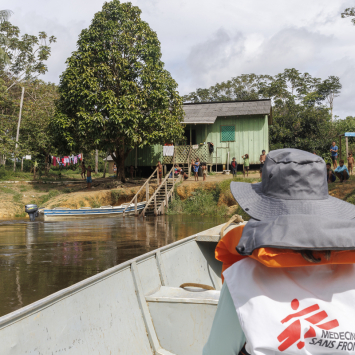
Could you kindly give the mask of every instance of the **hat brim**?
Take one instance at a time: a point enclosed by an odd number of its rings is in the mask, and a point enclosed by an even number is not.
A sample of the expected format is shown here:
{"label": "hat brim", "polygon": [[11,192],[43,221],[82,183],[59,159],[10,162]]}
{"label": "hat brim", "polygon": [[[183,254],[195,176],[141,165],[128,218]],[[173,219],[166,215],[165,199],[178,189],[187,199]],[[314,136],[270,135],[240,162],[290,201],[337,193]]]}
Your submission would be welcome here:
{"label": "hat brim", "polygon": [[230,188],[233,195],[239,205],[248,215],[257,220],[276,217],[282,215],[289,215],[293,214],[297,215],[301,214],[316,215],[332,218],[351,219],[355,218],[355,206],[349,203],[331,196],[325,199],[319,200],[283,200],[270,197],[262,193],[261,188],[261,183],[257,183],[253,184],[240,182],[231,182]]}

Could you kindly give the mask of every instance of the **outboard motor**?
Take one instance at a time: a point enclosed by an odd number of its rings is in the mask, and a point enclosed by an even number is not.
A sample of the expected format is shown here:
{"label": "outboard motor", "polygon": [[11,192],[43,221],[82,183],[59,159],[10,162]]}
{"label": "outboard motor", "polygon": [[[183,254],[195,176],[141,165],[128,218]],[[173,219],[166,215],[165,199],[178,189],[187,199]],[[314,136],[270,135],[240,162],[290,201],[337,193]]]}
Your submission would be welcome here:
{"label": "outboard motor", "polygon": [[25,205],[25,212],[29,214],[29,217],[31,222],[35,221],[35,217],[38,217],[39,213],[38,212],[38,206],[35,204],[28,204],[30,205]]}

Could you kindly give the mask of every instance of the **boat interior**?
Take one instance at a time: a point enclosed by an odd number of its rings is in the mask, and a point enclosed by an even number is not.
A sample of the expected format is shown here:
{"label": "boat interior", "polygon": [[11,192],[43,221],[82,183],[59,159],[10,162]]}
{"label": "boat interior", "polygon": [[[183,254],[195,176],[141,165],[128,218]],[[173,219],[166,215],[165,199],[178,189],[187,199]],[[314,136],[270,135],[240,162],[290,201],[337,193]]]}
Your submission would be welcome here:
{"label": "boat interior", "polygon": [[[194,355],[201,354],[208,337],[217,306],[221,287],[221,263],[215,259],[214,252],[223,224],[163,247],[116,266],[27,306],[0,318],[0,336],[2,340],[2,354],[129,354]],[[185,284],[188,283],[207,285],[209,290]],[[232,224],[227,229],[235,228],[238,224]]]}

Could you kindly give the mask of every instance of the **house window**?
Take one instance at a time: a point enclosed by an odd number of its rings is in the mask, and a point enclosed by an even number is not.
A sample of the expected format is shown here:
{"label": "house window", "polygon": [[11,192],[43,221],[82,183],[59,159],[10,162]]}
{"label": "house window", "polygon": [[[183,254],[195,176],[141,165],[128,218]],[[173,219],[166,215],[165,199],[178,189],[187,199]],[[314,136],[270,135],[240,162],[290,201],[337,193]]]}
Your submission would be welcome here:
{"label": "house window", "polygon": [[221,142],[230,142],[235,141],[235,126],[221,126]]}

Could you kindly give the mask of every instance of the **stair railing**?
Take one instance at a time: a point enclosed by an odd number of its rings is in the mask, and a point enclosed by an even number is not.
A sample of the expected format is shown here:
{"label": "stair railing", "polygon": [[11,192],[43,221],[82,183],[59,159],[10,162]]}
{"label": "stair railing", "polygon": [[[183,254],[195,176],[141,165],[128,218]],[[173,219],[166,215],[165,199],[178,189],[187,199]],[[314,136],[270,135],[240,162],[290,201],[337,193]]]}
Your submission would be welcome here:
{"label": "stair railing", "polygon": [[[133,207],[135,207],[134,211],[136,216],[138,215],[137,212],[137,204],[138,196],[145,186],[146,188],[146,201],[148,201],[149,197],[149,182],[153,177],[154,179],[154,174],[156,173],[158,169],[158,166],[146,181],[141,187],[138,191],[133,198],[126,207],[124,211],[123,212],[123,216],[125,216],[125,213],[128,207],[134,202],[135,206]],[[158,173],[157,172],[158,179],[159,179]]]}
{"label": "stair railing", "polygon": [[179,181],[181,181],[181,175],[179,175],[179,177],[175,179],[175,182],[173,179],[173,184],[169,191],[167,189],[167,182],[165,182],[165,198],[160,205],[157,211],[157,214],[164,214],[164,208],[169,206],[169,199],[170,197],[173,198],[174,188],[175,184]]}
{"label": "stair railing", "polygon": [[157,194],[164,185],[165,187],[165,184],[167,180],[169,177],[170,173],[172,173],[173,185],[174,183],[174,165],[169,172],[167,174],[162,182],[155,191],[153,195],[151,196],[149,200],[146,204],[145,208],[144,208],[141,213],[144,217],[146,209],[149,207],[150,203],[154,200],[155,205],[154,212],[155,216],[157,214],[156,201],[156,196]]}

